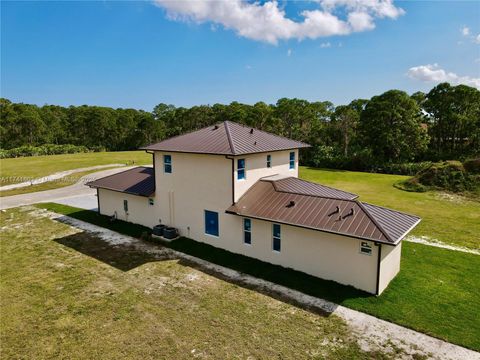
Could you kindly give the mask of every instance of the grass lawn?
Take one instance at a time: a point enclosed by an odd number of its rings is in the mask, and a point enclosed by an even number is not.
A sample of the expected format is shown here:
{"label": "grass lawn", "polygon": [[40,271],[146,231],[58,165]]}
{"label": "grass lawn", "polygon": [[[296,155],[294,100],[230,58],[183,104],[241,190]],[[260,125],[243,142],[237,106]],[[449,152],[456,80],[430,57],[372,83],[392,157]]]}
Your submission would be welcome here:
{"label": "grass lawn", "polygon": [[1,185],[21,182],[23,181],[14,178],[37,178],[52,174],[57,172],[79,168],[117,163],[120,164],[134,164],[143,165],[152,163],[152,156],[144,151],[126,151],[122,152],[110,152],[84,153],[53,155],[4,159],[0,159],[0,181]]}
{"label": "grass lawn", "polygon": [[1,357],[5,359],[48,359],[53,358],[76,359],[174,359],[209,358],[226,359],[239,358],[264,359],[281,358],[304,359],[395,359],[396,353],[366,352],[361,350],[357,344],[356,339],[342,320],[335,316],[326,317],[306,311],[259,293],[211,276],[175,259],[161,259],[126,246],[112,246],[100,239],[44,217],[35,216],[30,209],[19,208],[1,212],[1,232],[0,295],[0,325]]}
{"label": "grass lawn", "polygon": [[[480,318],[476,315],[480,306],[480,298],[478,294],[480,287],[480,256],[407,242],[403,242],[401,271],[381,296],[376,297],[350,287],[313,277],[300,272],[265,263],[258,260],[239,255],[188,239],[180,239],[167,245],[175,249],[220,265],[226,266],[303,292],[307,294],[323,298],[366,313],[478,351],[480,350]],[[119,221],[111,223],[108,218],[91,211],[78,209],[63,205],[48,203],[36,206],[47,209],[114,230],[137,238],[148,228]]]}
{"label": "grass lawn", "polygon": [[408,192],[395,188],[392,184],[409,178],[405,176],[368,173],[300,167],[300,177],[307,180],[331,186],[360,195],[360,200],[414,214],[422,217],[422,222],[412,231],[411,235],[420,236],[427,236],[452,245],[468,247],[474,249],[480,249],[480,202],[473,200],[434,191],[422,193]]}
{"label": "grass lawn", "polygon": [[17,195],[35,192],[50,190],[59,188],[75,184],[82,177],[89,174],[109,169],[115,168],[115,166],[111,167],[75,173],[60,179],[39,184],[10,190],[0,191],[0,197]]}

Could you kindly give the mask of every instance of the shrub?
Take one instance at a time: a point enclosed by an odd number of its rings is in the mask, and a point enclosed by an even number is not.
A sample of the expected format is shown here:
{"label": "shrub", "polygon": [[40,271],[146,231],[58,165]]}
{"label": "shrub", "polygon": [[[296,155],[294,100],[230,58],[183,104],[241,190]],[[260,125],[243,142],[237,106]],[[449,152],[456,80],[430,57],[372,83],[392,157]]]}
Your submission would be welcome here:
{"label": "shrub", "polygon": [[56,144],[46,144],[39,146],[33,146],[27,145],[19,147],[6,150],[4,149],[0,149],[0,158],[10,158],[23,157],[45,155],[67,154],[105,151],[105,148],[98,146],[90,149],[85,146],[80,146],[69,144],[64,144],[60,145]]}
{"label": "shrub", "polygon": [[462,163],[458,161],[445,161],[443,162],[435,163],[426,169],[423,170],[418,173],[415,178],[419,183],[425,186],[447,190],[455,192],[474,191],[479,187],[480,180],[480,176],[469,174],[465,169]]}
{"label": "shrub", "polygon": [[477,159],[471,159],[464,162],[463,165],[466,171],[472,174],[480,174],[480,158],[475,158]]}

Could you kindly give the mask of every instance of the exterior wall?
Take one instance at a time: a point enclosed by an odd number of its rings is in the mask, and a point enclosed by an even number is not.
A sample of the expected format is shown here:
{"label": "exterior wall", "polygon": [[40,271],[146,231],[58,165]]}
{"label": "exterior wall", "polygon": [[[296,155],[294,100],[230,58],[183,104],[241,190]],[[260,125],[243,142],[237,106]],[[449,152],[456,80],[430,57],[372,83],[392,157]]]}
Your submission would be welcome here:
{"label": "exterior wall", "polygon": [[[149,205],[149,198],[146,197],[133,195],[105,189],[98,189],[98,193],[100,206],[100,213],[111,217],[116,211],[118,219],[150,227],[158,223],[154,210],[154,206]],[[128,212],[124,212],[124,200],[128,200]]]}
{"label": "exterior wall", "polygon": [[[338,235],[281,224],[281,252],[272,251],[272,223],[267,221],[252,219],[252,244],[248,245],[243,243],[243,218],[224,212],[232,203],[232,158],[218,155],[155,152],[155,167],[156,190],[153,206],[148,205],[148,198],[99,189],[101,214],[112,215],[116,209],[119,218],[124,220],[123,199],[129,200],[129,208],[128,221],[150,226],[160,223],[175,227],[179,230],[180,235],[240,254],[259,259],[270,263],[292,268],[324,279],[328,279],[372,293],[376,293],[378,248],[372,243],[372,255],[360,254],[360,240]],[[234,164],[234,174],[233,183],[236,189],[236,198],[261,177],[282,173],[298,177],[298,151],[296,155],[296,169],[289,170],[289,151],[272,152],[272,169],[265,168],[267,153],[244,156],[246,163],[246,180],[236,180],[237,158],[233,158]],[[382,245],[382,259],[380,289],[383,290],[398,271],[400,260],[400,248]],[[219,219],[219,237],[205,234],[204,210],[217,211]],[[172,173],[164,173],[163,162],[163,154],[171,155],[172,163]]]}
{"label": "exterior wall", "polygon": [[391,280],[397,275],[400,270],[401,254],[401,248],[402,244],[401,242],[396,246],[382,245],[382,252],[380,270],[379,293],[380,295],[385,289]]}
{"label": "exterior wall", "polygon": [[[298,177],[298,149],[290,150],[239,156],[235,157],[235,168],[234,172],[235,186],[235,202],[257,181],[263,177],[279,174],[290,176]],[[237,180],[237,159],[245,159],[246,173],[246,178],[241,180]],[[293,150],[295,153],[295,169],[289,169],[289,155]],[[272,168],[266,168],[267,159],[267,155],[271,155],[272,159]]]}

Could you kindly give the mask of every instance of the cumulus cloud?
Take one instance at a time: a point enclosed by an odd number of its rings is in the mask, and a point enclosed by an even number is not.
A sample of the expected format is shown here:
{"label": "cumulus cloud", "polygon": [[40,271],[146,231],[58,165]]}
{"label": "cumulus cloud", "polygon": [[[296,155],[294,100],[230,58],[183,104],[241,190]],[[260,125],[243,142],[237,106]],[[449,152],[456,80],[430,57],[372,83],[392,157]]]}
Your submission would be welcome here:
{"label": "cumulus cloud", "polygon": [[468,36],[470,35],[470,31],[469,27],[465,26],[461,29],[461,31],[462,35],[464,36]]}
{"label": "cumulus cloud", "polygon": [[480,78],[474,78],[467,76],[460,76],[452,72],[448,72],[441,68],[440,68],[438,64],[429,64],[409,68],[407,74],[410,78],[426,82],[448,82],[456,85],[463,84],[471,86],[480,89]]}
{"label": "cumulus cloud", "polygon": [[[173,20],[193,21],[198,23],[211,22],[232,30],[242,37],[274,44],[282,40],[294,39],[301,40],[308,38],[313,39],[335,35],[346,35],[351,33],[372,30],[375,26],[375,19],[382,18],[395,19],[404,14],[403,9],[395,6],[392,0],[317,0],[318,9],[301,11],[302,21],[296,21],[287,17],[285,12],[275,0],[263,2],[248,2],[240,0],[219,1],[211,0],[185,0],[181,1],[161,0],[155,0],[154,3],[158,6],[166,9],[168,17]],[[340,18],[337,9],[343,9],[344,17]]]}

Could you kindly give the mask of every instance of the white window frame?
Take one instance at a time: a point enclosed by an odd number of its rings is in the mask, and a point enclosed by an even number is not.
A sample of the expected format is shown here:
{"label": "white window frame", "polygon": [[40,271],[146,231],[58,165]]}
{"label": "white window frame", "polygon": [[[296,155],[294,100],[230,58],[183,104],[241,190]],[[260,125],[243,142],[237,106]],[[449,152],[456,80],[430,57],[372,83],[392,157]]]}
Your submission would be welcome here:
{"label": "white window frame", "polygon": [[[243,181],[247,179],[246,164],[246,159],[244,158],[241,158],[237,159],[237,181]],[[244,174],[243,178],[239,178],[239,170],[243,170],[243,174]],[[240,160],[243,160],[243,168],[239,168],[238,165]]]}
{"label": "white window frame", "polygon": [[266,162],[267,168],[271,168],[272,166],[272,156],[271,154],[267,154],[267,158]]}
{"label": "white window frame", "polygon": [[[172,156],[169,154],[164,154],[163,157],[163,166],[164,174],[172,174],[173,172],[172,160]],[[166,171],[166,167],[167,165],[170,166],[170,172],[168,172]],[[166,158],[169,157],[170,161],[169,163],[166,162]]]}
{"label": "white window frame", "polygon": [[[295,170],[296,168],[296,153],[295,151],[291,151],[290,153],[289,151],[289,170]],[[291,156],[293,153],[293,159],[292,161]]]}

